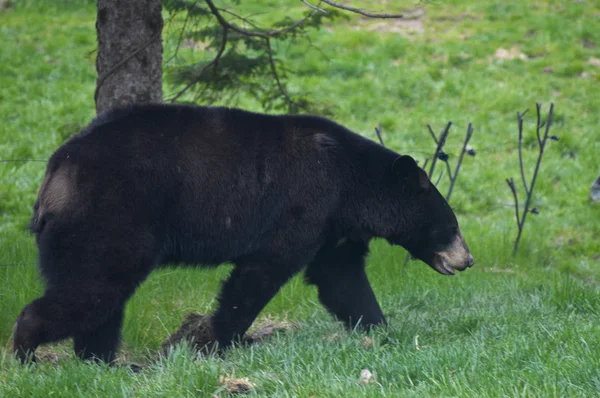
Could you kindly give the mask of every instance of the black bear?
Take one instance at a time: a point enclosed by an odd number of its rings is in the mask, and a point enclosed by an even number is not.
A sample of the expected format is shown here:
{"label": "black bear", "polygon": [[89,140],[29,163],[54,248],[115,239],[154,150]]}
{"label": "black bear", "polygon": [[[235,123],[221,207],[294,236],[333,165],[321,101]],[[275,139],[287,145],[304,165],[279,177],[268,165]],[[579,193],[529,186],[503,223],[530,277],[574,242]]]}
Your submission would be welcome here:
{"label": "black bear", "polygon": [[317,285],[320,301],[335,316],[351,327],[386,324],[365,273],[364,262],[370,239],[378,237],[400,246],[445,276],[473,265],[473,259],[461,234],[455,214],[422,169],[408,155],[400,155],[325,118],[305,115],[265,115],[231,108],[152,104],[121,107],[101,114],[84,129],[59,148],[49,160],[30,226],[36,237],[41,273],[46,282],[45,293],[22,309],[14,328],[14,352],[21,361],[35,360],[34,352],[38,345],[72,337],[76,354],[85,359],[112,361],[117,350],[126,302],[154,268],[167,263],[214,266],[227,262],[236,265],[220,291],[218,310],[212,315],[213,338],[221,349],[245,334],[254,319],[285,282],[306,267],[306,283]]}

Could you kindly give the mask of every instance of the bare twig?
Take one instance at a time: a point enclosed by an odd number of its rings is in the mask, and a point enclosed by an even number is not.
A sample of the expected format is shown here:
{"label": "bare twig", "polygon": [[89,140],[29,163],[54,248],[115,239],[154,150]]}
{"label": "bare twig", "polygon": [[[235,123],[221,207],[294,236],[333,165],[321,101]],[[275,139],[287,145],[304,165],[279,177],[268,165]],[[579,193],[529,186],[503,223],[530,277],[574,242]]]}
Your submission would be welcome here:
{"label": "bare twig", "polygon": [[[439,138],[436,142],[437,146],[434,154],[432,160],[428,176],[431,180],[437,160],[445,144],[452,123],[453,122],[449,121],[445,129],[441,133]],[[430,131],[433,133],[430,127],[428,126]],[[432,135],[435,137],[435,134]]]}
{"label": "bare twig", "polygon": [[399,18],[403,18],[403,14],[386,14],[388,13],[381,14],[377,14],[366,11],[356,8],[337,3],[331,0],[321,0],[322,2],[327,4],[333,7],[344,10],[359,14],[370,18],[391,19]]}
{"label": "bare twig", "polygon": [[[519,163],[522,181],[526,194],[529,194],[525,175],[524,168],[522,153],[522,146],[523,124],[523,118],[521,114],[517,111],[518,129],[518,151]],[[539,134],[538,137],[539,140]]]}
{"label": "bare twig", "polygon": [[518,196],[515,184],[513,178],[507,178],[506,181],[513,194],[515,205],[514,204],[516,219],[517,223],[519,227],[519,234],[520,236],[521,228],[521,221],[519,211],[519,207]]}
{"label": "bare twig", "polygon": [[322,13],[326,14],[328,13],[324,10],[307,2],[306,0],[301,0],[304,4],[313,9],[317,11]]}
{"label": "bare twig", "polygon": [[379,124],[376,128],[375,126],[375,130],[381,145],[384,146],[385,146],[384,142],[382,138],[381,131],[381,125]]}
{"label": "bare twig", "polygon": [[[183,38],[185,31],[190,15],[189,9],[186,15],[182,28],[181,28],[176,46],[172,56],[166,61],[165,60],[165,64],[168,64],[172,59],[176,57],[183,41]],[[193,7],[196,4],[198,0],[197,0],[189,7]]]}
{"label": "bare twig", "polygon": [[439,175],[437,180],[435,184],[436,186],[438,185],[440,181],[443,176],[444,172],[444,171],[443,169],[440,173],[440,175]]}
{"label": "bare twig", "polygon": [[265,39],[269,62],[273,76],[275,79],[278,87],[280,91],[284,96],[287,102],[300,108],[304,108],[304,106],[298,102],[294,101],[285,88],[281,81],[274,62],[272,48],[271,49],[270,38]]}
{"label": "bare twig", "polygon": [[438,144],[438,140],[435,134],[432,129],[431,125],[428,124],[427,127],[428,127],[428,131],[429,131],[436,145]]}
{"label": "bare twig", "polygon": [[454,173],[451,172],[449,163],[447,160],[446,164],[448,169],[448,173],[450,181],[450,185],[445,199],[449,202],[454,186],[459,174],[460,169],[464,156],[467,151],[468,142],[469,142],[472,136],[473,132],[473,128],[471,123],[469,123],[467,131],[463,145]]}
{"label": "bare twig", "polygon": [[[550,107],[546,122],[541,122],[541,104],[536,103],[537,116],[536,133],[539,145],[538,156],[530,185],[528,186],[525,180],[525,176],[522,157],[522,117],[526,112],[522,114],[518,114],[519,134],[519,155],[520,169],[526,196],[525,203],[521,215],[520,213],[517,190],[512,178],[506,180],[510,188],[514,198],[518,230],[518,233],[514,243],[513,252],[513,256],[517,252],[527,215],[530,212],[537,214],[538,210],[535,208],[530,210],[531,201],[535,185],[544,153],[548,138],[557,139],[549,136],[549,130],[551,126],[554,107],[553,102]],[[540,131],[543,126],[546,127],[543,137],[540,136]]]}
{"label": "bare twig", "polygon": [[[220,9],[220,12],[230,15],[235,18],[238,19],[243,22],[256,29],[260,30],[261,28],[255,23],[246,17],[243,17],[229,10],[225,9]],[[256,13],[251,15],[252,16],[259,15],[263,13]]]}
{"label": "bare twig", "polygon": [[309,13],[303,18],[295,22],[288,26],[278,29],[263,32],[247,30],[232,24],[225,19],[218,8],[214,4],[212,0],[205,0],[212,13],[217,19],[220,25],[228,28],[243,35],[251,37],[257,37],[265,39],[277,36],[292,30],[304,24],[308,19],[314,15],[314,11]]}
{"label": "bare twig", "polygon": [[537,115],[536,134],[537,138],[539,147],[542,144],[540,134],[540,130],[542,126],[541,118],[541,114],[540,110],[541,104],[537,103],[536,104]]}

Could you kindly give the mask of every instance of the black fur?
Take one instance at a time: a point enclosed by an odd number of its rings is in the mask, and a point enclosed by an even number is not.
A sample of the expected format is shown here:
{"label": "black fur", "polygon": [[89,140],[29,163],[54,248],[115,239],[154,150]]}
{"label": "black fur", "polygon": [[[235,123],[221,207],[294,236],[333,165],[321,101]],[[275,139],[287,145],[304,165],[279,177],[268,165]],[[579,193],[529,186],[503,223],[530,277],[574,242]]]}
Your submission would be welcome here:
{"label": "black fur", "polygon": [[429,263],[432,251],[451,242],[459,228],[451,208],[410,157],[400,155],[358,135],[329,120],[315,116],[265,115],[235,109],[163,105],[138,105],[116,109],[100,115],[86,129],[59,148],[49,160],[46,177],[35,206],[30,228],[37,236],[40,269],[47,283],[44,295],[24,308],[15,325],[14,350],[23,361],[40,344],[73,337],[76,351],[82,357],[112,361],[117,348],[125,303],[155,266],[173,262],[214,266],[228,261],[237,265],[223,286],[213,324],[216,341],[224,348],[244,333],[262,309],[286,282],[308,264],[306,280],[318,287],[320,300],[334,315],[352,327],[358,322],[364,327],[386,323],[363,269],[369,241],[378,236],[407,248],[415,256]]}

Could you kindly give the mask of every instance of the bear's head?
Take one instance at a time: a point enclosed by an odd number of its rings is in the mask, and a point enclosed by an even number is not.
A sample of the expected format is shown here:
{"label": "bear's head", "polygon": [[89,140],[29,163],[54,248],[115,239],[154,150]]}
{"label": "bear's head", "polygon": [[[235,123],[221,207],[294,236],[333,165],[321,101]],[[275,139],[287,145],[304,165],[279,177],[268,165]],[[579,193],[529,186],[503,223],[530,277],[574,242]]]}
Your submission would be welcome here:
{"label": "bear's head", "polygon": [[455,214],[445,199],[431,182],[424,170],[419,167],[411,156],[403,155],[396,159],[392,167],[396,197],[395,203],[398,216],[394,226],[394,233],[386,239],[391,243],[400,245],[407,249],[412,256],[424,262],[440,273],[446,275],[454,275],[456,270],[462,271],[474,264],[474,260],[462,235]]}

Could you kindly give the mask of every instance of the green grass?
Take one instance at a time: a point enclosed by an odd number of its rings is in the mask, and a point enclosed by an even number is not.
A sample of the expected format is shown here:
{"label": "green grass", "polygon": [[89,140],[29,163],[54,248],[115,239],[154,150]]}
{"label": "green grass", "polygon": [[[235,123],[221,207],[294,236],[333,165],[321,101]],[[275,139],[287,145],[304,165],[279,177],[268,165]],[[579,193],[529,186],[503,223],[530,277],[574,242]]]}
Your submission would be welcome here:
{"label": "green grass", "polygon": [[[404,266],[404,251],[375,241],[367,271],[391,327],[372,332],[373,345],[364,345],[364,333],[348,334],[319,307],[316,291],[303,285],[300,276],[291,281],[260,315],[299,322],[300,328],[253,347],[232,350],[224,357],[197,360],[183,348],[135,376],[125,370],[82,364],[71,357],[69,343],[48,348],[60,353],[60,364],[45,363],[35,368],[18,367],[9,355],[13,323],[20,309],[43,290],[34,265],[0,266],[0,396],[90,395],[95,396],[178,396],[223,394],[219,376],[247,377],[257,385],[252,393],[261,396],[589,396],[600,395],[600,207],[588,199],[589,186],[598,173],[600,98],[597,94],[600,70],[588,60],[600,57],[600,7],[591,2],[526,1],[522,2],[428,2],[422,33],[400,33],[389,31],[394,22],[342,20],[313,35],[315,47],[281,45],[282,57],[297,74],[289,82],[291,92],[309,91],[316,100],[329,102],[335,120],[373,139],[373,126],[382,123],[386,145],[422,160],[435,149],[425,127],[428,122],[438,131],[449,120],[453,121],[448,147],[452,159],[458,153],[467,124],[473,122],[476,157],[466,159],[451,201],[476,260],[475,268],[449,279],[417,262]],[[95,55],[94,2],[64,0],[50,4],[40,1],[19,2],[14,9],[0,13],[0,159],[45,159],[94,115]],[[163,340],[176,329],[186,312],[213,310],[215,295],[230,266],[215,270],[169,269],[154,272],[128,304],[123,336],[123,356],[128,360],[150,363]],[[0,162],[0,264],[35,263],[36,250],[26,226],[44,170],[44,162]],[[518,256],[510,256],[516,232],[512,199],[504,178],[519,175],[516,153],[516,112],[528,109],[525,158],[527,167],[534,166],[536,151],[533,133],[535,102],[556,103],[555,124],[552,131],[561,141],[549,143],[532,203],[542,214],[529,216]],[[289,8],[275,7],[273,1],[261,0],[245,6],[247,14],[273,9],[261,17],[266,22],[304,9],[301,2],[289,0]],[[497,49],[516,49],[528,59],[498,60],[494,55]],[[376,382],[361,386],[357,382],[362,368],[369,368]],[[175,38],[165,35],[165,57],[171,54]],[[240,106],[260,110],[254,102],[241,96]],[[177,90],[165,84],[165,98]],[[182,60],[204,55],[185,53]],[[374,0],[360,4],[384,7]]]}

